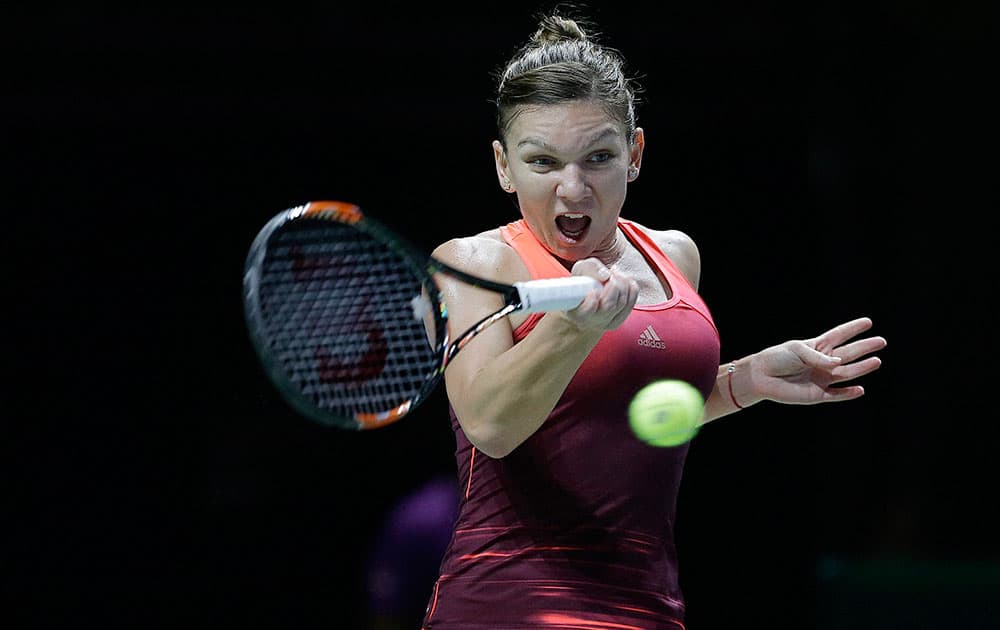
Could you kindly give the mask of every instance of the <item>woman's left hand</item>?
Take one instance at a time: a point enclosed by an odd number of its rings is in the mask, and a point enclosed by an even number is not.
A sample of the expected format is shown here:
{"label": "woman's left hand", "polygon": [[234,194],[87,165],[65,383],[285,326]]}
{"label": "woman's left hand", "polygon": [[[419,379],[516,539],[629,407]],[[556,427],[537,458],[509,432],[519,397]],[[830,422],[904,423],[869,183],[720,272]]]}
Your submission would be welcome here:
{"label": "woman's left hand", "polygon": [[871,373],[881,367],[881,359],[870,354],[885,348],[887,341],[878,335],[851,341],[872,326],[871,318],[861,317],[841,324],[811,339],[787,341],[765,349],[740,361],[749,363],[752,388],[757,401],[763,399],[792,404],[810,404],[851,400],[864,395],[864,388],[860,385],[835,386]]}

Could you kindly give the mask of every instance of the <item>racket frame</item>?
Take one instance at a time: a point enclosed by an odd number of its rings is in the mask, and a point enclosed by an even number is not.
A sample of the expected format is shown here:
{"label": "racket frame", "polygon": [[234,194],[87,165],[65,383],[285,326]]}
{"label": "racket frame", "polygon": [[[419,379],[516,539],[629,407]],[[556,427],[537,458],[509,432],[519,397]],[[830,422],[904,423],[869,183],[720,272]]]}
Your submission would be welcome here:
{"label": "racket frame", "polygon": [[[245,263],[243,283],[244,310],[251,339],[265,372],[290,404],[303,415],[321,424],[360,430],[380,428],[401,419],[425,400],[439,383],[449,362],[476,336],[494,323],[516,311],[523,310],[529,292],[522,293],[526,285],[537,285],[540,281],[506,284],[479,277],[455,268],[419,251],[389,228],[364,213],[359,206],[347,201],[313,201],[287,209],[277,214],[262,228],[253,241]],[[348,224],[371,236],[403,257],[409,264],[410,270],[420,282],[433,309],[435,330],[441,338],[434,341],[433,355],[438,358],[436,370],[426,378],[417,395],[392,408],[373,413],[357,412],[353,418],[342,418],[322,409],[292,381],[260,332],[264,327],[259,299],[259,277],[271,236],[287,223],[303,219],[323,220]],[[448,307],[432,276],[437,273],[443,273],[470,285],[498,293],[504,298],[504,306],[481,319],[452,341],[448,325]],[[588,280],[595,286],[599,286],[596,280]]]}

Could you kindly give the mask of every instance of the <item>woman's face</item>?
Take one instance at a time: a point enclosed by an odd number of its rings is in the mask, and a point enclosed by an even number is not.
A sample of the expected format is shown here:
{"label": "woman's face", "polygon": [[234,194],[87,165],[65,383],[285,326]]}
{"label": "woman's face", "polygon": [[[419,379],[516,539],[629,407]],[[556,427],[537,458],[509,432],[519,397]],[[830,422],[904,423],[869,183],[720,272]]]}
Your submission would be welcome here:
{"label": "woman's face", "polygon": [[629,172],[629,165],[639,166],[643,144],[642,129],[637,130],[631,146],[622,125],[608,115],[597,101],[574,101],[566,104],[524,108],[514,119],[508,131],[506,153],[498,140],[493,143],[498,173],[502,179],[508,178],[516,192],[521,213],[535,235],[549,251],[561,259],[572,262],[608,250],[615,241],[618,218],[626,196],[627,183],[635,176]]}

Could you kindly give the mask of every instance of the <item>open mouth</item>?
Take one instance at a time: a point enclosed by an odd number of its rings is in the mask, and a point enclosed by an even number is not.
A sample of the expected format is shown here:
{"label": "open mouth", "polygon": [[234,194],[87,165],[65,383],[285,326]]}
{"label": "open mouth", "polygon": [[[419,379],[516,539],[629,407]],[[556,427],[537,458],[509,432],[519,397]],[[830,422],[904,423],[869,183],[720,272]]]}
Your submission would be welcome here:
{"label": "open mouth", "polygon": [[556,225],[561,234],[571,241],[578,241],[584,236],[591,223],[591,218],[583,214],[577,213],[568,213],[557,216],[555,220]]}

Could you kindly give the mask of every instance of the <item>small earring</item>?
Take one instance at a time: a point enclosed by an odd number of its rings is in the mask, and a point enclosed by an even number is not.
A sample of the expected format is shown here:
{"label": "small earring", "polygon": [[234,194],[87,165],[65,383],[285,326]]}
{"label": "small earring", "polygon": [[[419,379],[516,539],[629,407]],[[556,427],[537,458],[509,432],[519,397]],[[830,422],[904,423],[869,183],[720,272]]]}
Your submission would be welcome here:
{"label": "small earring", "polygon": [[511,189],[511,183],[506,177],[503,181],[502,185],[503,189],[509,192]]}
{"label": "small earring", "polygon": [[628,174],[633,177],[637,176],[639,171],[638,167],[637,167],[633,165],[628,168]]}

